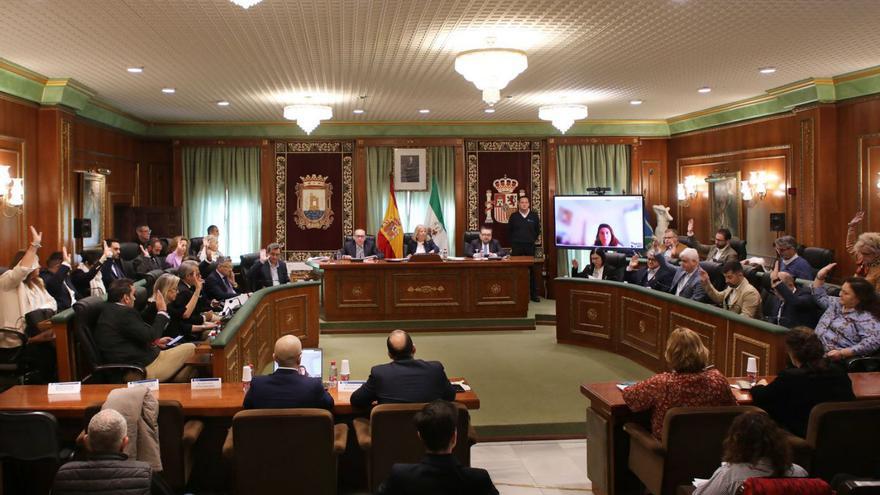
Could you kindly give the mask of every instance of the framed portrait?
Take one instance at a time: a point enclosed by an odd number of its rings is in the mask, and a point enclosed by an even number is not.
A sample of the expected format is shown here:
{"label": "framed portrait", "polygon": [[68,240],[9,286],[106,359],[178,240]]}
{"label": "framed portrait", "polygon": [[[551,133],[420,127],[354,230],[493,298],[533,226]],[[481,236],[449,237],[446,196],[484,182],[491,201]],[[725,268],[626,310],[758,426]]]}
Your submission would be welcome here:
{"label": "framed portrait", "polygon": [[745,234],[742,230],[742,204],[740,189],[740,172],[712,173],[706,180],[709,184],[709,192],[711,227],[711,232],[715,232],[721,228],[728,228],[734,237],[743,238]]}
{"label": "framed portrait", "polygon": [[394,188],[398,191],[427,191],[428,187],[427,174],[427,170],[426,149],[400,148],[394,148]]}
{"label": "framed portrait", "polygon": [[101,174],[85,172],[80,174],[80,189],[81,195],[80,200],[81,212],[82,218],[87,218],[91,220],[91,236],[87,238],[82,238],[83,248],[97,247],[101,247],[104,237],[104,221],[106,217],[106,206],[107,202],[106,183],[106,177]]}

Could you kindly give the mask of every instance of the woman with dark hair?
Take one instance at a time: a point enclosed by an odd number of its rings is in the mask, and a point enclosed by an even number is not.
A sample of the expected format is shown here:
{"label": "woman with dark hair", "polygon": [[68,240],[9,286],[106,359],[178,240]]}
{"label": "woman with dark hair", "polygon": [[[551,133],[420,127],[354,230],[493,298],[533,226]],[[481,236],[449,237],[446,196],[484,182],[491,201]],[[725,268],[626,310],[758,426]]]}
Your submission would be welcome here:
{"label": "woman with dark hair", "polygon": [[583,271],[578,272],[579,264],[578,259],[572,259],[572,265],[571,276],[574,277],[603,280],[608,280],[621,281],[621,277],[617,270],[612,267],[606,266],[606,252],[602,249],[597,249],[591,252],[590,258],[591,262]]}
{"label": "woman with dark hair", "polygon": [[825,310],[815,330],[826,351],[826,357],[834,361],[873,354],[880,350],[880,299],[873,285],[862,277],[852,277],[845,279],[840,291],[839,298],[827,295],[824,285],[824,280],[837,263],[832,263],[819,270],[813,284],[813,296],[819,307]]}
{"label": "woman with dark hair", "polygon": [[709,480],[694,491],[694,495],[734,495],[740,486],[746,479],[756,477],[808,477],[805,469],[791,462],[791,449],[782,430],[764,413],[756,411],[749,411],[735,418],[723,443],[722,463]]}
{"label": "woman with dark hair", "polygon": [[603,223],[599,225],[594,243],[595,246],[601,246],[605,247],[616,246],[621,246],[620,242],[613,233],[613,230],[609,224]]}
{"label": "woman with dark hair", "polygon": [[824,357],[825,351],[821,341],[811,329],[804,327],[795,327],[786,334],[785,346],[793,367],[781,371],[775,379],[769,384],[763,379],[750,391],[755,405],[765,410],[779,425],[797,436],[805,437],[810,412],[815,405],[825,402],[849,401],[855,399],[850,378],[842,367],[830,365],[829,361]]}

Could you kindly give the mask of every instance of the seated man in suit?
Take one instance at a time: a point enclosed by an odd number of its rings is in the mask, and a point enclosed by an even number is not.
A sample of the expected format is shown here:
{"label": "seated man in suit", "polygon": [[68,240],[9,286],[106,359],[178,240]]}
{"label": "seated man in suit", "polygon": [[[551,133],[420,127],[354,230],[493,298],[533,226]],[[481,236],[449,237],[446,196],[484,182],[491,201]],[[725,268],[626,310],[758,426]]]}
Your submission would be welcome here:
{"label": "seated man in suit", "polygon": [[751,285],[745,276],[741,263],[737,261],[725,262],[722,269],[727,287],[722,291],[717,291],[710,281],[708,273],[704,269],[699,269],[700,280],[710,300],[722,305],[723,309],[752,318],[761,319],[761,296],[757,289]]}
{"label": "seated man in suit", "polygon": [[101,267],[101,274],[104,286],[108,289],[113,281],[127,277],[122,260],[121,255],[120,242],[115,239],[107,239],[105,242],[112,253],[112,257],[107,258]]}
{"label": "seated man in suit", "polygon": [[465,255],[469,257],[502,257],[507,254],[498,241],[492,238],[493,230],[489,227],[483,225],[480,229],[479,239],[475,239],[465,246]]}
{"label": "seated man in suit", "polygon": [[374,256],[381,260],[384,256],[382,253],[378,251],[375,241],[372,239],[367,239],[364,229],[355,229],[352,241],[346,241],[339,253],[343,259],[362,259],[370,256]]}
{"label": "seated man in suit", "polygon": [[773,242],[780,261],[780,271],[789,272],[795,279],[814,280],[816,272],[806,259],[800,257],[797,253],[797,244],[796,240],[793,236],[787,235],[778,238]]}
{"label": "seated man in suit", "polygon": [[625,281],[634,284],[665,292],[669,292],[672,285],[672,281],[675,274],[675,268],[669,265],[663,256],[653,249],[647,251],[647,264],[646,268],[639,268],[639,258],[638,254],[634,254],[624,274]]}
{"label": "seated man in suit", "polygon": [[664,232],[663,239],[663,249],[662,254],[669,260],[673,260],[680,259],[681,253],[688,247],[679,241],[679,235],[676,229],[669,228]]}
{"label": "seated man in suit", "polygon": [[260,254],[260,261],[252,266],[248,274],[251,288],[255,291],[264,288],[289,283],[290,281],[286,264],[281,258],[281,245],[277,243],[271,243]]}
{"label": "seated man in suit", "polygon": [[[165,347],[171,338],[161,336],[169,320],[165,301],[161,294],[156,295],[157,315],[152,326],[145,323],[134,306],[135,300],[135,288],[132,280],[123,278],[112,283],[108,289],[107,302],[101,310],[94,335],[95,341],[103,360],[108,363],[119,363],[132,364],[146,368],[147,379],[157,378],[160,382],[166,382],[178,375],[185,363],[195,352],[195,344],[185,343],[169,349]],[[189,376],[182,376],[179,378],[188,380]]]}
{"label": "seated man in suit", "polygon": [[379,403],[407,403],[428,402],[436,399],[455,400],[455,391],[450,383],[442,365],[438,362],[413,359],[416,349],[410,336],[404,330],[394,330],[387,339],[386,343],[391,363],[374,366],[366,383],[351,395],[351,404],[356,407],[369,407],[375,400]]}
{"label": "seated man in suit", "polygon": [[739,261],[739,257],[737,253],[730,243],[732,236],[731,231],[726,228],[720,228],[715,235],[714,244],[710,245],[704,245],[695,239],[693,230],[694,224],[693,219],[690,219],[687,226],[688,230],[687,235],[691,242],[695,244],[698,252],[706,252],[706,260],[720,263],[724,263],[730,261]]}
{"label": "seated man in suit", "polygon": [[[681,264],[675,270],[669,292],[675,295],[701,302],[705,300],[705,291],[700,281],[699,268],[699,254],[694,248],[685,248],[680,255]],[[657,260],[664,264],[668,261],[664,260],[660,260],[658,255]]]}
{"label": "seated man in suit", "polygon": [[137,274],[145,274],[154,270],[160,270],[164,265],[164,258],[161,254],[163,249],[163,243],[157,238],[152,238],[146,247],[140,245],[141,254],[136,258],[132,262],[134,269]]}
{"label": "seated man in suit", "polygon": [[302,352],[302,343],[295,335],[285,335],[277,340],[274,348],[273,359],[279,366],[272,374],[254,377],[244,399],[243,405],[245,409],[298,408],[318,408],[333,411],[334,401],[324,388],[320,379],[304,376],[299,371]]}
{"label": "seated man in suit", "polygon": [[238,295],[236,282],[233,270],[231,257],[221,257],[218,261],[216,268],[205,280],[205,287],[204,287],[206,298],[221,301],[234,297]]}
{"label": "seated man in suit", "polygon": [[64,246],[62,252],[53,252],[46,261],[47,267],[40,270],[39,276],[43,279],[47,291],[55,300],[57,304],[57,310],[60,311],[70,308],[72,304],[77,298],[77,294],[71,279],[71,258]]}
{"label": "seated man in suit", "polygon": [[404,253],[408,257],[414,254],[439,253],[441,249],[430,239],[428,239],[427,228],[423,225],[416,225],[412,239],[403,247],[405,248]]}
{"label": "seated man in suit", "polygon": [[787,272],[778,272],[778,262],[777,267],[771,274],[771,282],[775,295],[771,314],[765,316],[769,317],[770,321],[789,328],[800,326],[815,328],[823,312],[816,303],[809,287],[797,287],[791,274]]}
{"label": "seated man in suit", "polygon": [[494,495],[499,494],[486,470],[461,466],[452,453],[458,439],[458,410],[452,403],[440,400],[436,400],[426,405],[414,418],[419,436],[426,448],[426,455],[419,464],[394,464],[388,479],[378,489],[378,494],[395,495],[444,495],[449,494]]}

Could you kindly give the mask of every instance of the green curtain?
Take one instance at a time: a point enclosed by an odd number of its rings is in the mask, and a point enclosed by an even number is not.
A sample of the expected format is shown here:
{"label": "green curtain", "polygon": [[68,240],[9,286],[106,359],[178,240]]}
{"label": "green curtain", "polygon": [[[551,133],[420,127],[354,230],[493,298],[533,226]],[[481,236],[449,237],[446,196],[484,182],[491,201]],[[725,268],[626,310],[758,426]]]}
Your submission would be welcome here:
{"label": "green curtain", "polygon": [[[390,174],[393,168],[393,147],[366,147],[367,163],[367,222],[366,229],[369,235],[377,233],[384,217],[387,206],[390,183]],[[450,243],[449,250],[451,255],[456,255],[456,247],[459,243],[455,236],[455,213],[456,209],[454,184],[455,164],[455,147],[426,147],[426,154],[429,177],[428,183],[431,183],[430,177],[437,177],[442,210]],[[402,224],[406,232],[412,232],[416,225],[424,223],[427,215],[431,190],[426,191],[399,191],[395,192]]]}
{"label": "green curtain", "polygon": [[242,254],[258,251],[260,246],[261,213],[260,194],[260,147],[184,147],[181,154],[184,180],[183,187],[184,208],[183,213],[184,234],[189,237],[205,236],[208,225],[217,225],[220,229],[220,251],[236,260]]}
{"label": "green curtain", "polygon": [[[557,158],[557,195],[586,194],[587,187],[611,187],[611,194],[619,194],[630,189],[631,168],[630,163],[630,146],[621,144],[601,145],[562,145],[558,147]],[[581,269],[589,263],[588,250],[579,250],[559,249],[557,253],[558,272],[560,276],[570,274],[572,258],[578,259]]]}

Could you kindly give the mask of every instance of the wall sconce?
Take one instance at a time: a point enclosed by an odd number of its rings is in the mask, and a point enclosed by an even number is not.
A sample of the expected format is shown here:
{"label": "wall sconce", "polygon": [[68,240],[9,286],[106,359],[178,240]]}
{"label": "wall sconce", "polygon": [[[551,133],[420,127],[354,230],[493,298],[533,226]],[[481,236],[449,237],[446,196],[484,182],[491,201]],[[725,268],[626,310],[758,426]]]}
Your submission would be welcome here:
{"label": "wall sconce", "polygon": [[698,180],[695,176],[686,176],[684,182],[677,185],[677,198],[682,207],[690,207],[690,200],[696,197]]}
{"label": "wall sconce", "polygon": [[9,172],[9,166],[4,165],[0,165],[0,209],[4,217],[10,218],[16,215],[20,215],[23,211],[22,207],[24,203],[24,191],[22,178],[11,178]]}
{"label": "wall sconce", "polygon": [[879,198],[880,196],[880,172],[878,172],[878,177],[876,185],[876,186],[878,190],[877,192]]}
{"label": "wall sconce", "polygon": [[750,173],[749,179],[741,182],[741,192],[743,201],[751,201],[755,199],[758,201],[762,200],[766,197],[768,190],[768,178],[766,172],[762,171],[754,171]]}

